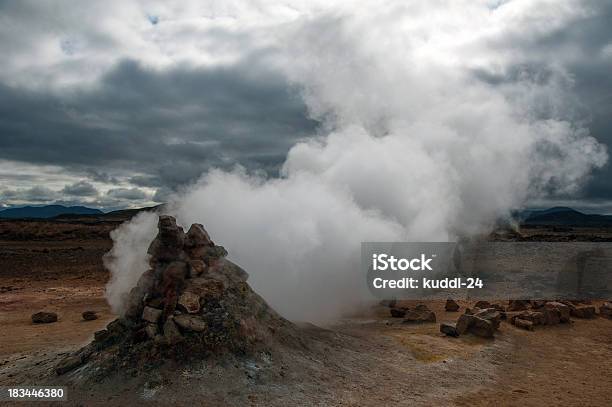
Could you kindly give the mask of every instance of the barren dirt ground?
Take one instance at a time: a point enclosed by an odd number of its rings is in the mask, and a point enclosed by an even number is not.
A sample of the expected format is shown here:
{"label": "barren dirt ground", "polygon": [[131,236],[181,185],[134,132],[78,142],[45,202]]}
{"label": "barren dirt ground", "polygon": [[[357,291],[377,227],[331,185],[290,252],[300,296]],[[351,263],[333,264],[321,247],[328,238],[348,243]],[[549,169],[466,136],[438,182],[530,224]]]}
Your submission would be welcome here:
{"label": "barren dirt ground", "polygon": [[[612,406],[612,319],[575,320],[572,324],[538,328],[534,333],[520,330],[504,322],[493,341],[467,335],[449,339],[438,332],[439,324],[406,325],[388,316],[387,308],[375,307],[361,315],[321,328],[303,323],[304,348],[300,350],[280,349],[272,354],[262,354],[247,358],[194,360],[190,366],[169,366],[153,377],[116,378],[84,388],[68,388],[69,405],[130,405],[143,403],[163,405],[309,405],[374,406],[386,405],[499,406]],[[62,241],[52,234],[37,240],[14,240],[14,235],[4,233],[0,238],[0,384],[40,385],[59,381],[50,372],[60,356],[89,342],[94,332],[114,318],[104,300],[103,291],[108,276],[102,265],[101,257],[110,247],[110,239],[98,233],[65,233]],[[33,326],[29,316],[40,309],[58,312],[59,322]],[[440,322],[456,320],[460,313],[445,313],[442,303],[430,303]],[[87,310],[98,311],[100,319],[82,322],[81,313]]]}

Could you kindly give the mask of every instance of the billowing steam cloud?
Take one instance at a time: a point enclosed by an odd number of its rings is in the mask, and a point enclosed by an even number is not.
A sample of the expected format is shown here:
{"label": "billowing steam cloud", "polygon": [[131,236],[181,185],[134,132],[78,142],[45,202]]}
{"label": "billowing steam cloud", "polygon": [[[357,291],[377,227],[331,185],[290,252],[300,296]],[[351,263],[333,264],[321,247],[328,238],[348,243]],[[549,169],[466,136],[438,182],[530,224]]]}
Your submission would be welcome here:
{"label": "billowing steam cloud", "polygon": [[[446,241],[457,236],[485,231],[495,219],[524,204],[529,198],[576,191],[591,169],[606,164],[606,150],[573,120],[570,98],[571,78],[563,69],[551,64],[544,79],[525,70],[503,84],[482,81],[477,73],[487,72],[503,76],[522,62],[520,51],[505,49],[502,40],[522,30],[534,30],[541,13],[528,20],[522,13],[532,13],[509,5],[495,10],[472,1],[462,5],[463,9],[432,8],[432,3],[409,5],[385,3],[380,9],[341,9],[302,18],[276,29],[279,39],[274,61],[302,90],[312,116],[323,123],[320,135],[291,148],[279,179],[266,179],[237,170],[230,172],[212,170],[171,202],[170,210],[184,226],[196,221],[205,225],[215,241],[227,247],[231,257],[251,274],[251,285],[287,317],[321,320],[349,310],[359,302],[366,281],[359,271],[359,245],[361,241]],[[154,219],[142,217],[114,233],[116,262],[110,265],[114,278],[109,287],[113,306],[144,269],[143,258],[133,259],[153,236]],[[555,22],[567,17],[561,7],[554,10]]]}

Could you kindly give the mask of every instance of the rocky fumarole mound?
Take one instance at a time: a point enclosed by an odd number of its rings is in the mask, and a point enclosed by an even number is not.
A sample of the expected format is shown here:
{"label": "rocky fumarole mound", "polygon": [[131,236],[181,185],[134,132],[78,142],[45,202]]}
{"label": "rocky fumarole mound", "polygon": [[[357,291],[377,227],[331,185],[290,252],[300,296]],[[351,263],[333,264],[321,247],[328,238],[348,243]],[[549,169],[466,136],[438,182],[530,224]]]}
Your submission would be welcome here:
{"label": "rocky fumarole mound", "polygon": [[194,223],[186,234],[172,216],[160,216],[157,236],[149,247],[150,267],[141,277],[129,294],[126,311],[123,316],[108,324],[106,329],[95,333],[93,342],[65,359],[56,368],[57,374],[63,374],[85,364],[97,366],[94,370],[100,373],[120,368],[140,370],[156,366],[169,359],[177,361],[226,352],[246,354],[269,345],[274,341],[289,342],[294,335],[292,324],[277,314],[247,283],[248,274],[238,266],[225,258],[227,252],[223,247],[215,245],[202,225]]}

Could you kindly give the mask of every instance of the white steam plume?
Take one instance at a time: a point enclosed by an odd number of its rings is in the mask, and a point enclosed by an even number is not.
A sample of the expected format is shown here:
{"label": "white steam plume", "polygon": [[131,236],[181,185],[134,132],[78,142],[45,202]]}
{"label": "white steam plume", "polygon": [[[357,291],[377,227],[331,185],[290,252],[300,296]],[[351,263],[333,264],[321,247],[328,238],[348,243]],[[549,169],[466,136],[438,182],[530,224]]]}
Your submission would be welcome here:
{"label": "white steam plume", "polygon": [[111,271],[111,277],[106,288],[106,298],[114,313],[122,313],[130,289],[135,286],[140,276],[148,267],[149,256],[146,251],[156,234],[157,226],[157,215],[149,212],[141,212],[130,221],[124,223],[110,234],[113,241],[113,248],[103,257],[105,267]]}
{"label": "white steam plume", "polygon": [[[503,74],[523,60],[519,50],[509,55],[501,43],[505,36],[517,35],[517,26],[528,32],[540,27],[538,18],[551,18],[550,30],[572,14],[550,3],[530,20],[523,15],[534,12],[522,3],[493,11],[482,3],[466,2],[461,9],[446,3],[384,3],[385,7],[340,9],[299,18],[289,25],[280,24],[274,32],[279,39],[274,61],[304,92],[304,98],[314,118],[324,122],[322,134],[291,148],[279,179],[265,179],[237,170],[230,172],[212,170],[173,201],[170,210],[184,226],[196,221],[205,225],[215,241],[227,247],[231,257],[251,274],[251,285],[287,317],[317,320],[331,318],[356,306],[364,289],[365,279],[359,272],[359,242],[364,241],[443,241],[486,230],[496,218],[534,198],[557,192],[575,192],[592,168],[604,165],[608,158],[604,148],[586,130],[566,119],[573,113],[567,106],[571,78],[562,68],[551,65],[545,81],[525,75],[502,86],[480,81],[474,72],[482,70]],[[145,234],[135,226],[123,232]]]}

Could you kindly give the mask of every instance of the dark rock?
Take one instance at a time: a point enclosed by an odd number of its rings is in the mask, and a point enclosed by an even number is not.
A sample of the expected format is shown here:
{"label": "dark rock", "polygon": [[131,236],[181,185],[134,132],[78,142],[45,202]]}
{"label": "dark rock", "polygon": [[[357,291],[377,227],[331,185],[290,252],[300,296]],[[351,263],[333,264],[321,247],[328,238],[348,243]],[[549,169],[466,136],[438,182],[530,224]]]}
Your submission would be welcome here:
{"label": "dark rock", "polygon": [[416,309],[412,310],[407,310],[404,316],[404,323],[415,323],[432,322],[436,322],[436,318],[435,313],[427,309]]}
{"label": "dark rock", "polygon": [[142,320],[152,323],[158,323],[162,315],[162,310],[147,306],[143,308]]}
{"label": "dark rock", "polygon": [[96,348],[90,344],[80,350],[74,354],[68,356],[58,363],[55,368],[56,375],[61,375],[66,373],[86,363],[89,358]]}
{"label": "dark rock", "polygon": [[87,321],[94,320],[98,319],[98,316],[96,312],[94,311],[86,311],[82,313],[82,316],[83,320]]}
{"label": "dark rock", "polygon": [[493,325],[494,329],[498,329],[501,322],[501,313],[497,309],[493,308],[486,308],[488,309],[483,309],[475,313],[474,312],[474,316],[484,319],[488,321]]}
{"label": "dark rock", "polygon": [[566,323],[570,322],[570,315],[571,311],[569,307],[561,302],[547,302],[542,309],[552,311],[556,315],[551,315],[551,312],[546,312],[547,318],[547,322],[550,326],[555,324],[550,322],[554,322],[558,319],[559,323]]}
{"label": "dark rock", "polygon": [[191,247],[210,246],[214,246],[214,244],[210,238],[209,234],[207,232],[201,224],[192,224],[187,233],[185,241],[185,246],[189,248]]}
{"label": "dark rock", "polygon": [[487,301],[478,301],[474,306],[475,308],[486,309],[491,307],[491,304]]}
{"label": "dark rock", "polygon": [[48,323],[52,323],[57,321],[58,317],[56,313],[50,312],[37,312],[39,313],[32,314],[31,319],[33,323],[37,324]]}
{"label": "dark rock", "polygon": [[458,311],[460,307],[459,304],[452,299],[451,300],[450,298],[446,300],[445,309],[448,312],[454,312]]}
{"label": "dark rock", "polygon": [[456,326],[457,333],[461,335],[467,332],[471,333],[477,336],[488,338],[492,338],[496,329],[495,322],[495,318],[489,319],[491,320],[484,319],[475,315],[464,314],[459,317]]}
{"label": "dark rock", "polygon": [[184,339],[181,334],[177,326],[174,321],[174,317],[170,315],[166,320],[163,326],[163,334],[165,339],[167,343],[171,345],[176,344],[180,342]]}
{"label": "dark rock", "polygon": [[98,331],[94,332],[94,341],[98,342],[102,342],[109,338],[110,332],[106,329],[105,329]]}
{"label": "dark rock", "polygon": [[392,308],[391,307],[390,312],[391,317],[396,318],[402,318],[405,316],[406,312],[406,309]]}
{"label": "dark rock", "polygon": [[459,318],[456,324],[456,330],[459,335],[461,335],[465,334],[468,330],[473,321],[474,316],[470,314],[464,314],[459,317]]}
{"label": "dark rock", "polygon": [[601,305],[599,309],[600,313],[601,316],[604,317],[612,319],[612,303],[610,302],[605,302],[605,303]]}
{"label": "dark rock", "polygon": [[508,311],[519,311],[526,310],[529,308],[530,302],[529,300],[509,300],[509,303],[507,308],[505,309]]}
{"label": "dark rock", "polygon": [[80,366],[84,363],[81,357],[77,355],[72,355],[74,356],[69,356],[65,358],[55,367],[55,371],[57,375],[61,375],[66,373]]}
{"label": "dark rock", "polygon": [[572,309],[570,310],[570,314],[575,317],[585,319],[594,318],[596,314],[596,311],[595,306],[591,305],[577,305]]}
{"label": "dark rock", "polygon": [[458,337],[459,335],[455,324],[447,323],[441,323],[440,326],[440,332],[441,332],[448,336],[454,337]]}
{"label": "dark rock", "polygon": [[561,322],[560,318],[560,314],[559,309],[546,307],[541,309],[544,315],[545,324],[548,325],[556,325],[560,323]]}
{"label": "dark rock", "polygon": [[149,248],[148,253],[151,254],[153,263],[162,262],[169,262],[178,258],[179,258],[182,251],[185,238],[185,235],[182,228],[176,225],[176,220],[170,216],[162,216],[159,217],[158,228],[158,234]]}
{"label": "dark rock", "polygon": [[421,311],[430,311],[430,310],[427,305],[423,304],[417,304],[415,307],[416,310]]}
{"label": "dark rock", "polygon": [[525,310],[513,316],[510,322],[514,324],[517,319],[521,319],[526,320],[532,322],[534,326],[546,324],[547,321],[545,313],[540,311]]}
{"label": "dark rock", "polygon": [[147,294],[151,292],[156,284],[156,274],[154,270],[151,269],[144,272],[139,279],[137,285],[131,289],[128,298],[124,315],[130,319],[137,319],[141,316],[144,305],[144,299]]}
{"label": "dark rock", "polygon": [[207,265],[205,264],[203,260],[189,260],[189,276],[190,278],[194,278],[199,276],[205,273],[207,269]]}
{"label": "dark rock", "polygon": [[503,305],[499,304],[491,304],[490,308],[491,308],[495,309],[501,313],[503,313],[507,310],[506,309]]}
{"label": "dark rock", "polygon": [[532,331],[534,330],[534,325],[532,321],[525,320],[520,318],[516,318],[514,321],[514,325],[520,328]]}
{"label": "dark rock", "polygon": [[153,339],[159,333],[159,329],[157,324],[154,324],[150,323],[146,325],[144,329],[146,334],[149,339]]}
{"label": "dark rock", "polygon": [[179,297],[178,301],[178,305],[179,305],[181,309],[188,313],[193,314],[198,313],[200,309],[200,297],[196,294],[189,291],[184,291]]}
{"label": "dark rock", "polygon": [[481,318],[474,315],[473,318],[474,318],[468,330],[471,333],[477,336],[487,338],[492,338],[496,329],[494,325],[493,321]]}
{"label": "dark rock", "polygon": [[188,331],[199,332],[204,332],[207,328],[207,323],[198,316],[182,314],[180,315],[174,316],[174,322],[181,328]]}
{"label": "dark rock", "polygon": [[188,268],[186,263],[182,261],[172,261],[162,272],[161,284],[159,290],[164,300],[163,318],[165,319],[174,312],[178,300],[179,294],[183,289],[185,284],[185,279],[187,278]]}

